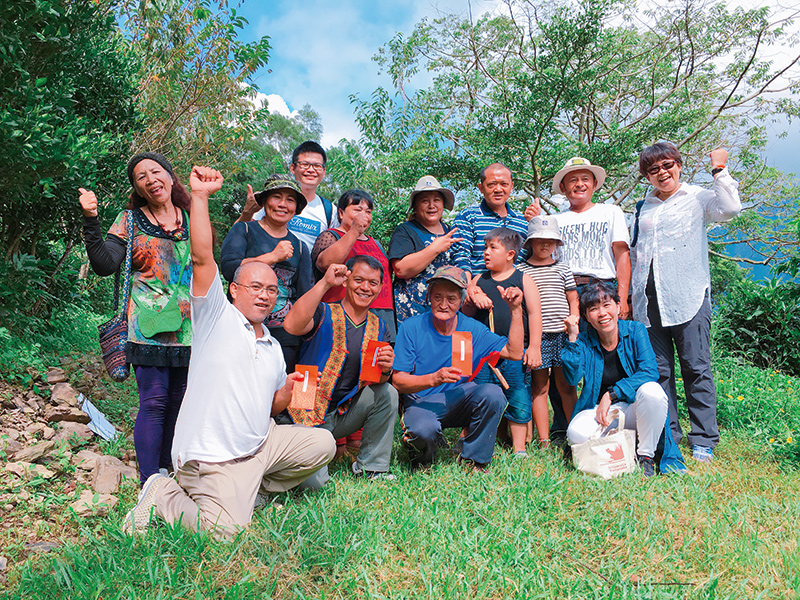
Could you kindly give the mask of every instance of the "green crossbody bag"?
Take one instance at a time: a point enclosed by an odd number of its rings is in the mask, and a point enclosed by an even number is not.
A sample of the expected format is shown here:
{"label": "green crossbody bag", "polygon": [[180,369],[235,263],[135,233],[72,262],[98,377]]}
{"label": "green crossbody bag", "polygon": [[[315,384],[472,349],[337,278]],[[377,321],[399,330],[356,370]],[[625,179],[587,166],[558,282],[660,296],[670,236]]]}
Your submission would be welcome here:
{"label": "green crossbody bag", "polygon": [[181,328],[183,319],[177,299],[177,290],[187,263],[191,255],[187,248],[186,256],[183,261],[177,284],[169,288],[170,297],[166,304],[159,309],[144,305],[133,296],[137,309],[137,323],[139,330],[144,337],[151,338],[158,333],[175,332]]}

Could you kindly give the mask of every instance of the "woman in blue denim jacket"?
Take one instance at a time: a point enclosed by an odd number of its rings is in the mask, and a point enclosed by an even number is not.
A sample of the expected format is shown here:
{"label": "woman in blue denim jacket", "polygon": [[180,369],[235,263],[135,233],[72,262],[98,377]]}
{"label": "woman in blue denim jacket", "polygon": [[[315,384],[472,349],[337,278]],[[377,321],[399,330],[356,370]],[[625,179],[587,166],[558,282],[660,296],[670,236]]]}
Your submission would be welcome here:
{"label": "woman in blue denim jacket", "polygon": [[606,427],[614,423],[614,410],[626,413],[625,426],[637,432],[637,458],[645,476],[655,475],[655,456],[658,449],[662,450],[659,466],[661,473],[686,471],[682,456],[671,435],[663,436],[665,425],[669,425],[666,394],[658,383],[658,367],[646,328],[639,322],[619,320],[619,297],[613,283],[597,282],[584,287],[580,296],[580,313],[590,326],[583,332],[579,332],[579,319],[572,315],[565,320],[569,340],[562,352],[563,372],[568,383],[575,386],[583,378],[583,389],[574,410],[567,433],[568,440],[574,445],[586,442],[599,427]]}

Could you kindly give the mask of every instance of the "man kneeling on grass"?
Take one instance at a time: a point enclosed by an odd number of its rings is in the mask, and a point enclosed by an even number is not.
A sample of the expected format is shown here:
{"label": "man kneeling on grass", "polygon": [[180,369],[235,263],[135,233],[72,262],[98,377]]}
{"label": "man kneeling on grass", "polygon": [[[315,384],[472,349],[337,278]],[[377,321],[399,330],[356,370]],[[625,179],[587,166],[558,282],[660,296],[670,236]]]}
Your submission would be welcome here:
{"label": "man kneeling on grass", "polygon": [[[394,351],[387,341],[387,328],[385,322],[368,309],[381,291],[384,273],[381,263],[371,256],[358,255],[350,259],[346,265],[334,264],[329,266],[323,278],[308,292],[296,301],[285,317],[284,324],[286,331],[303,338],[297,365],[316,366],[320,376],[312,409],[290,407],[288,411],[294,422],[328,429],[338,440],[363,428],[363,437],[357,458],[352,464],[353,473],[371,479],[394,479],[389,472],[394,426],[397,417],[398,393],[388,382],[394,360]],[[324,304],[322,298],[328,290],[338,288],[343,285],[346,297],[340,302]],[[325,467],[304,483],[306,487],[323,486],[329,478]]]}
{"label": "man kneeling on grass", "polygon": [[459,312],[466,295],[467,275],[457,267],[445,266],[439,268],[428,281],[428,299],[432,311],[409,318],[401,324],[396,340],[393,384],[404,397],[403,428],[405,441],[413,447],[412,466],[426,466],[433,462],[437,447],[447,446],[441,430],[448,427],[468,428],[459,461],[479,471],[485,471],[492,458],[498,424],[507,404],[503,391],[496,385],[464,381],[464,371],[453,364],[454,359],[476,372],[483,359],[496,352],[495,357],[519,361],[523,355],[522,291],[515,287],[497,287],[512,313],[508,339],[493,333],[486,326]]}
{"label": "man kneeling on grass", "polygon": [[171,524],[180,523],[194,531],[207,530],[220,539],[227,539],[250,523],[258,492],[281,492],[295,487],[328,463],[335,453],[335,441],[328,431],[293,425],[276,425],[271,417],[288,406],[299,373],[286,376],[281,348],[262,323],[274,306],[278,290],[277,277],[268,265],[256,262],[239,267],[230,288],[233,305],[227,301],[213,257],[211,226],[208,213],[208,197],[220,189],[223,179],[217,170],[194,166],[191,175],[190,245],[193,264],[191,298],[194,333],[186,393],[176,424],[172,453],[175,479],[156,473],[145,482],[136,505],[125,518],[122,530],[128,533],[148,527],[153,512]]}

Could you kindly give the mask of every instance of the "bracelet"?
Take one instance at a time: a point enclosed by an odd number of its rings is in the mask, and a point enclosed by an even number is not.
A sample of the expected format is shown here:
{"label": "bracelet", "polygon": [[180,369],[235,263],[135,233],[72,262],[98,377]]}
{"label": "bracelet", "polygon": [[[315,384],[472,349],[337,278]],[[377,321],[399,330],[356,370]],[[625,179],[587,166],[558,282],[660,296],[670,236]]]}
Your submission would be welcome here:
{"label": "bracelet", "polygon": [[719,172],[723,171],[725,167],[724,166],[720,166],[712,169],[711,172],[712,176],[716,176]]}

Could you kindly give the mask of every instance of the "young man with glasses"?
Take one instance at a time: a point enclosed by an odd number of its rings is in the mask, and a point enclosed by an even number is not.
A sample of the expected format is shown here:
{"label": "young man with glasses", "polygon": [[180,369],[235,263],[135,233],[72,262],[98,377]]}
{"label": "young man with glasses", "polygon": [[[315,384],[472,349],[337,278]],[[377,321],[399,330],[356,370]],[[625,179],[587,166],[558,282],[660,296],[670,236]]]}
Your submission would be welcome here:
{"label": "young man with glasses", "polygon": [[[308,247],[309,252],[313,249],[314,243],[321,232],[339,224],[337,213],[330,201],[318,195],[317,190],[326,173],[327,155],[321,145],[313,141],[305,141],[293,151],[290,171],[299,184],[303,194],[309,201],[302,214],[294,216],[288,224],[289,229]],[[238,221],[259,220],[264,214],[255,200],[252,188],[249,184],[247,202]]]}

